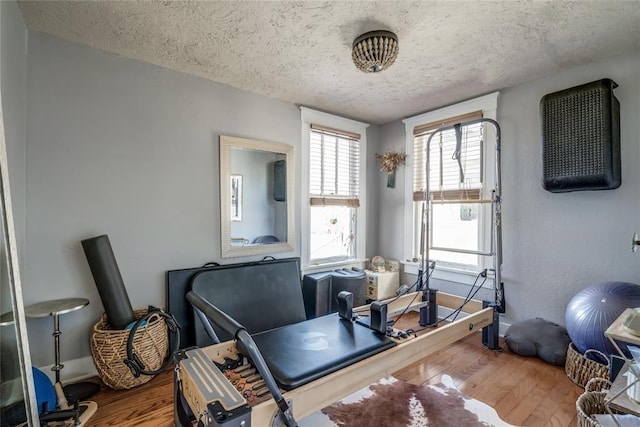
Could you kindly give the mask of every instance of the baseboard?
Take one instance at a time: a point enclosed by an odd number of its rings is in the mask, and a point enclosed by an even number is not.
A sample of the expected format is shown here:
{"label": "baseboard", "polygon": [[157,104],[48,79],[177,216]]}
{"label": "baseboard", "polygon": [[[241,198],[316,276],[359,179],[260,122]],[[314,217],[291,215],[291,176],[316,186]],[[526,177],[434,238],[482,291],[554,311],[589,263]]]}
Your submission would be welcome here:
{"label": "baseboard", "polygon": [[[84,380],[98,375],[91,356],[71,360],[63,361],[63,367],[60,372],[61,382],[64,384],[72,383]],[[50,369],[54,366],[53,364],[37,368],[46,374],[54,384],[55,381],[55,372]]]}

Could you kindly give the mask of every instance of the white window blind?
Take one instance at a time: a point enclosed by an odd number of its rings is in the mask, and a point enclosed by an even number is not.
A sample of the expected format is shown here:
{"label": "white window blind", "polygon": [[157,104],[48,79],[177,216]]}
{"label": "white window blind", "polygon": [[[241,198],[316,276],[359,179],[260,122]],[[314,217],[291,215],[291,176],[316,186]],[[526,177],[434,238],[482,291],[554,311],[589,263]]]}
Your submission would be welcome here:
{"label": "white window blind", "polygon": [[[429,146],[430,171],[429,180],[429,193],[434,201],[459,200],[479,201],[483,178],[483,162],[482,123],[460,127],[460,146],[454,129],[439,132],[434,135]],[[482,111],[455,117],[448,120],[416,127],[414,131],[414,166],[413,201],[420,201],[425,199],[426,182],[426,155],[427,143],[433,132],[442,127],[481,118]]]}
{"label": "white window blind", "polygon": [[360,135],[320,126],[312,124],[310,133],[309,194],[311,206],[338,206],[359,207],[359,185]]}

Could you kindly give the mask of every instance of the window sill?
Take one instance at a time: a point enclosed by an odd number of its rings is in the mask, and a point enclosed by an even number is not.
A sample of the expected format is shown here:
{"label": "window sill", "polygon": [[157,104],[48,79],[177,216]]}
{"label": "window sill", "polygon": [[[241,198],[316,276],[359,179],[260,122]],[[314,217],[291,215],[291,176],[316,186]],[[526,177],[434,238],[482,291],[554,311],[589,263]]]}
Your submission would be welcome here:
{"label": "window sill", "polygon": [[352,267],[364,269],[366,263],[370,260],[366,259],[351,259],[347,260],[333,262],[329,262],[321,264],[315,264],[304,266],[302,269],[302,275],[318,272],[330,271],[341,268],[350,268]]}
{"label": "window sill", "polygon": [[[431,277],[435,279],[441,280],[472,286],[476,280],[478,273],[473,271],[453,268],[451,267],[436,266],[436,267]],[[420,267],[420,264],[416,262],[401,261],[404,273],[409,274],[417,275]],[[488,280],[484,287],[493,288],[492,282]]]}

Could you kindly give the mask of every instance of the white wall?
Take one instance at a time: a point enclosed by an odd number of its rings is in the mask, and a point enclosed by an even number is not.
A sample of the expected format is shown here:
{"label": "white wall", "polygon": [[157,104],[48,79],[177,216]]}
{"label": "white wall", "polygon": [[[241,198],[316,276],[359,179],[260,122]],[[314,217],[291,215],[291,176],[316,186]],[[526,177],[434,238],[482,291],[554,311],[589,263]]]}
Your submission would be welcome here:
{"label": "white wall", "polygon": [[[507,313],[503,320],[509,322],[538,317],[563,324],[566,304],[573,295],[583,288],[605,281],[626,281],[640,284],[640,253],[631,253],[631,234],[640,230],[640,52],[578,67],[540,80],[502,90],[498,103],[498,120],[502,129],[503,223],[504,254],[503,269],[507,301]],[[539,101],[546,94],[606,77],[613,79],[620,85],[614,92],[621,105],[622,187],[609,191],[587,191],[559,194],[546,192],[540,184],[542,175],[539,106]],[[399,206],[405,183],[398,181],[398,189],[380,192],[380,241],[386,241],[380,251],[390,257],[402,258],[402,221]],[[380,151],[401,149],[405,133],[400,121],[380,127]],[[458,293],[465,292],[469,288],[439,282],[440,289]]]}

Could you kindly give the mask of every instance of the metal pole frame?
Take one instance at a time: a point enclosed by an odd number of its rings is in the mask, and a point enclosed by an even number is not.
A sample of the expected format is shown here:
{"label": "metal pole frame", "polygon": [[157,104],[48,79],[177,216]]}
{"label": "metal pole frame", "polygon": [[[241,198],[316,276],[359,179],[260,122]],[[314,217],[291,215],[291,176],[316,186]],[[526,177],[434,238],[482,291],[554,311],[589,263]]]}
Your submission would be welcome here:
{"label": "metal pole frame", "polygon": [[[487,123],[493,125],[496,131],[495,144],[495,165],[494,169],[495,179],[492,197],[492,221],[493,225],[492,248],[494,279],[494,300],[492,304],[499,312],[504,313],[504,298],[501,275],[502,261],[502,211],[501,207],[502,199],[501,172],[501,130],[497,121],[487,118],[483,118],[441,127],[432,132],[427,141],[426,148],[426,185],[424,197],[425,209],[424,220],[424,233],[422,237],[424,240],[421,271],[428,271],[430,238],[429,233],[431,206],[429,167],[430,163],[430,144],[434,136],[444,131],[480,123]],[[427,275],[423,292],[427,295],[429,291],[429,276]]]}

